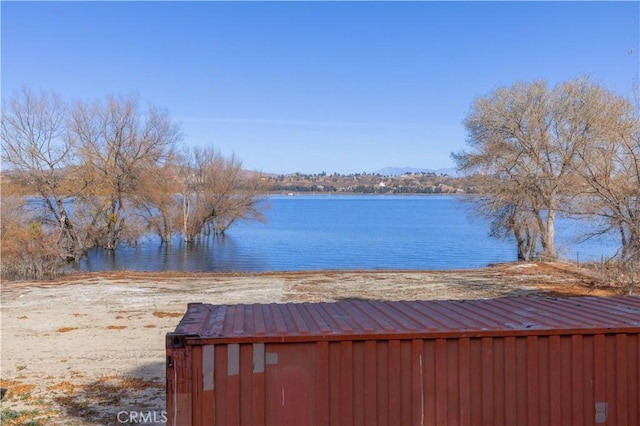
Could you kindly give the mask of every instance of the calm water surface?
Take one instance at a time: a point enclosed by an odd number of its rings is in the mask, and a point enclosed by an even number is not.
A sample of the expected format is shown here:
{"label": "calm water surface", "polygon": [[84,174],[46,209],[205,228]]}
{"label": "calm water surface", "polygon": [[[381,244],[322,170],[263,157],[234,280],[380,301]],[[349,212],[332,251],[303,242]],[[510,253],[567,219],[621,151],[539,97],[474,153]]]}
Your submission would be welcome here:
{"label": "calm water surface", "polygon": [[[92,250],[80,264],[81,270],[92,271],[118,270],[175,271],[290,271],[332,269],[459,269],[479,267],[492,263],[517,260],[513,241],[498,241],[488,236],[488,223],[470,213],[468,205],[458,196],[323,196],[274,196],[269,198],[270,208],[266,211],[268,223],[240,223],[231,228],[225,236],[219,236],[191,245],[185,245],[178,239],[170,246],[160,246],[154,238],[143,241],[136,247],[121,246],[114,254],[102,249]],[[615,242],[606,239],[592,240],[578,244],[579,231],[586,226],[561,218],[557,224],[557,245],[562,257],[572,260],[598,260],[615,252]]]}

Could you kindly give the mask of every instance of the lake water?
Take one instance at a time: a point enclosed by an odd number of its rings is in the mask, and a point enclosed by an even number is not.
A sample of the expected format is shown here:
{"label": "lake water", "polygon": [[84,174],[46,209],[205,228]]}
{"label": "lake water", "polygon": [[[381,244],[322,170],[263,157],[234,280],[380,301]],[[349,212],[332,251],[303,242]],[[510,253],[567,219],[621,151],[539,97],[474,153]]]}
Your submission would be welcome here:
{"label": "lake water", "polygon": [[[267,223],[241,223],[232,227],[225,236],[217,236],[193,245],[184,245],[179,238],[170,246],[160,246],[154,238],[143,241],[136,247],[121,246],[115,253],[94,248],[80,264],[80,269],[87,271],[123,270],[154,271],[236,271],[240,272],[360,269],[374,270],[389,269],[458,269],[482,267],[492,263],[514,261],[516,257],[514,242],[496,240],[488,236],[488,223],[470,213],[470,207],[461,196],[394,196],[305,195],[301,196],[273,196],[268,199]],[[557,244],[561,257],[576,261],[598,260],[615,252],[616,242],[606,238],[578,243],[579,231],[586,225],[560,218],[556,224]]]}

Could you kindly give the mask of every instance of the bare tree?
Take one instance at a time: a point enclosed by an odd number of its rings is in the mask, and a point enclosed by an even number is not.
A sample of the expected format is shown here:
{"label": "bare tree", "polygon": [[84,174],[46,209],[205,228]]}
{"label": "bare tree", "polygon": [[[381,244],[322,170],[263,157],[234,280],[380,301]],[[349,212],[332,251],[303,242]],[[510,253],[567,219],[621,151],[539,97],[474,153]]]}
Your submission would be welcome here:
{"label": "bare tree", "polygon": [[[140,211],[146,221],[146,228],[159,237],[162,244],[171,244],[173,235],[182,231],[182,210],[178,200],[180,189],[178,177],[178,168],[174,159],[160,167],[146,170],[140,182],[139,190],[133,198],[133,206]],[[162,181],[162,185],[157,184]]]}
{"label": "bare tree", "polygon": [[82,252],[82,246],[68,209],[69,200],[77,196],[85,188],[77,179],[77,165],[75,160],[73,143],[65,134],[67,114],[66,106],[57,94],[43,92],[36,94],[25,87],[12,96],[7,103],[3,103],[1,127],[2,147],[2,158],[9,170],[31,195],[37,195],[47,209],[42,221],[58,229],[57,244],[63,257],[78,259]]}
{"label": "bare tree", "polygon": [[[539,256],[544,259],[556,258],[554,243],[556,213],[570,210],[567,204],[568,197],[574,193],[581,164],[579,153],[589,152],[610,129],[619,111],[611,108],[611,103],[615,97],[602,87],[583,77],[549,88],[546,82],[517,83],[510,87],[499,87],[488,96],[477,98],[465,123],[469,136],[470,151],[451,154],[460,170],[471,173],[478,172],[495,177],[501,184],[484,187],[484,191],[495,201],[500,201],[499,205],[508,206],[507,211],[525,213],[528,220],[520,222],[528,227],[530,236],[539,234]],[[486,215],[493,218],[496,211],[485,210]],[[502,225],[510,223],[502,220]]]}
{"label": "bare tree", "polygon": [[635,110],[629,100],[609,94],[606,111],[600,112],[607,121],[607,127],[602,129],[599,139],[587,149],[579,150],[580,174],[584,180],[586,186],[585,195],[578,211],[582,214],[600,219],[601,227],[595,232],[600,233],[616,232],[619,236],[621,245],[619,257],[622,262],[640,269],[640,101],[636,102]]}
{"label": "bare tree", "polygon": [[[92,243],[112,250],[116,249],[121,241],[132,237],[127,234],[140,232],[127,223],[127,210],[130,197],[138,195],[145,186],[141,183],[144,178],[150,176],[149,171],[163,166],[169,157],[175,144],[181,137],[179,127],[171,121],[167,113],[151,106],[144,115],[140,110],[137,98],[132,96],[126,97],[109,96],[105,102],[97,102],[91,105],[79,102],[73,112],[70,127],[72,139],[78,147],[78,153],[84,166],[84,175],[86,180],[92,182],[91,190],[85,194],[84,201],[91,207],[89,223],[93,231]],[[161,187],[164,182],[157,182]]]}
{"label": "bare tree", "polygon": [[540,232],[540,223],[536,214],[541,209],[540,203],[534,204],[535,198],[528,195],[516,180],[504,180],[498,179],[494,176],[478,176],[473,180],[476,182],[480,181],[479,185],[486,191],[472,197],[478,213],[482,216],[491,218],[490,227],[490,236],[500,239],[505,239],[511,237],[515,240],[517,249],[517,257],[519,261],[535,259]]}
{"label": "bare tree", "polygon": [[[267,188],[266,184],[261,173],[250,171],[240,170],[237,174],[233,174],[233,180],[231,183],[235,189],[232,195],[227,197],[225,201],[219,206],[214,228],[216,233],[223,233],[235,223],[241,221],[255,221],[264,222],[266,218],[261,210],[266,207],[266,200],[264,194]],[[239,167],[242,164],[234,156],[230,161],[231,164],[236,163]]]}
{"label": "bare tree", "polygon": [[264,220],[260,208],[265,185],[259,174],[243,171],[241,161],[234,156],[226,158],[212,148],[196,148],[186,155],[180,174],[182,184],[183,230],[185,241],[191,242],[200,235],[206,235],[212,231],[216,233],[223,233],[235,222],[239,220]]}

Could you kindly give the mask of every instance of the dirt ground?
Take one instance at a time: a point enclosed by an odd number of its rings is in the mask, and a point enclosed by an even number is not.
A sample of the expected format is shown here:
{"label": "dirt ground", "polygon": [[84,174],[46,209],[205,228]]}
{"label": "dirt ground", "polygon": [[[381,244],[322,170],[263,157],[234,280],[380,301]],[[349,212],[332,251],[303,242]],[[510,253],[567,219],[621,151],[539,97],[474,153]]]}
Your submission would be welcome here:
{"label": "dirt ground", "polygon": [[59,425],[110,425],[143,423],[129,417],[130,413],[146,413],[145,423],[161,422],[164,408],[165,334],[174,330],[190,301],[216,304],[310,302],[362,299],[390,300],[467,299],[502,297],[559,297],[583,295],[610,295],[615,291],[595,287],[594,277],[570,264],[515,263],[498,265],[476,270],[448,271],[339,271],[243,274],[127,273],[99,273],[76,275],[58,281],[38,282],[2,282],[1,305],[1,387],[9,390],[2,401],[0,424]]}

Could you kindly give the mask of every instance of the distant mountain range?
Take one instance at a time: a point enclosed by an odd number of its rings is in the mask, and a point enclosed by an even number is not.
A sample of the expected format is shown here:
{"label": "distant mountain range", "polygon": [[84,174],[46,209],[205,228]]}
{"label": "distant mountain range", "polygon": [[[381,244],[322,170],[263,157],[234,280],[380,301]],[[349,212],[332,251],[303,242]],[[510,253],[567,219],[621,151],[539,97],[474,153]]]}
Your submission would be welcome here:
{"label": "distant mountain range", "polygon": [[411,173],[434,173],[438,175],[445,174],[453,177],[457,176],[457,170],[454,168],[426,169],[422,168],[404,167],[385,167],[385,168],[372,172],[375,174],[379,174],[385,176],[397,176],[406,174]]}

